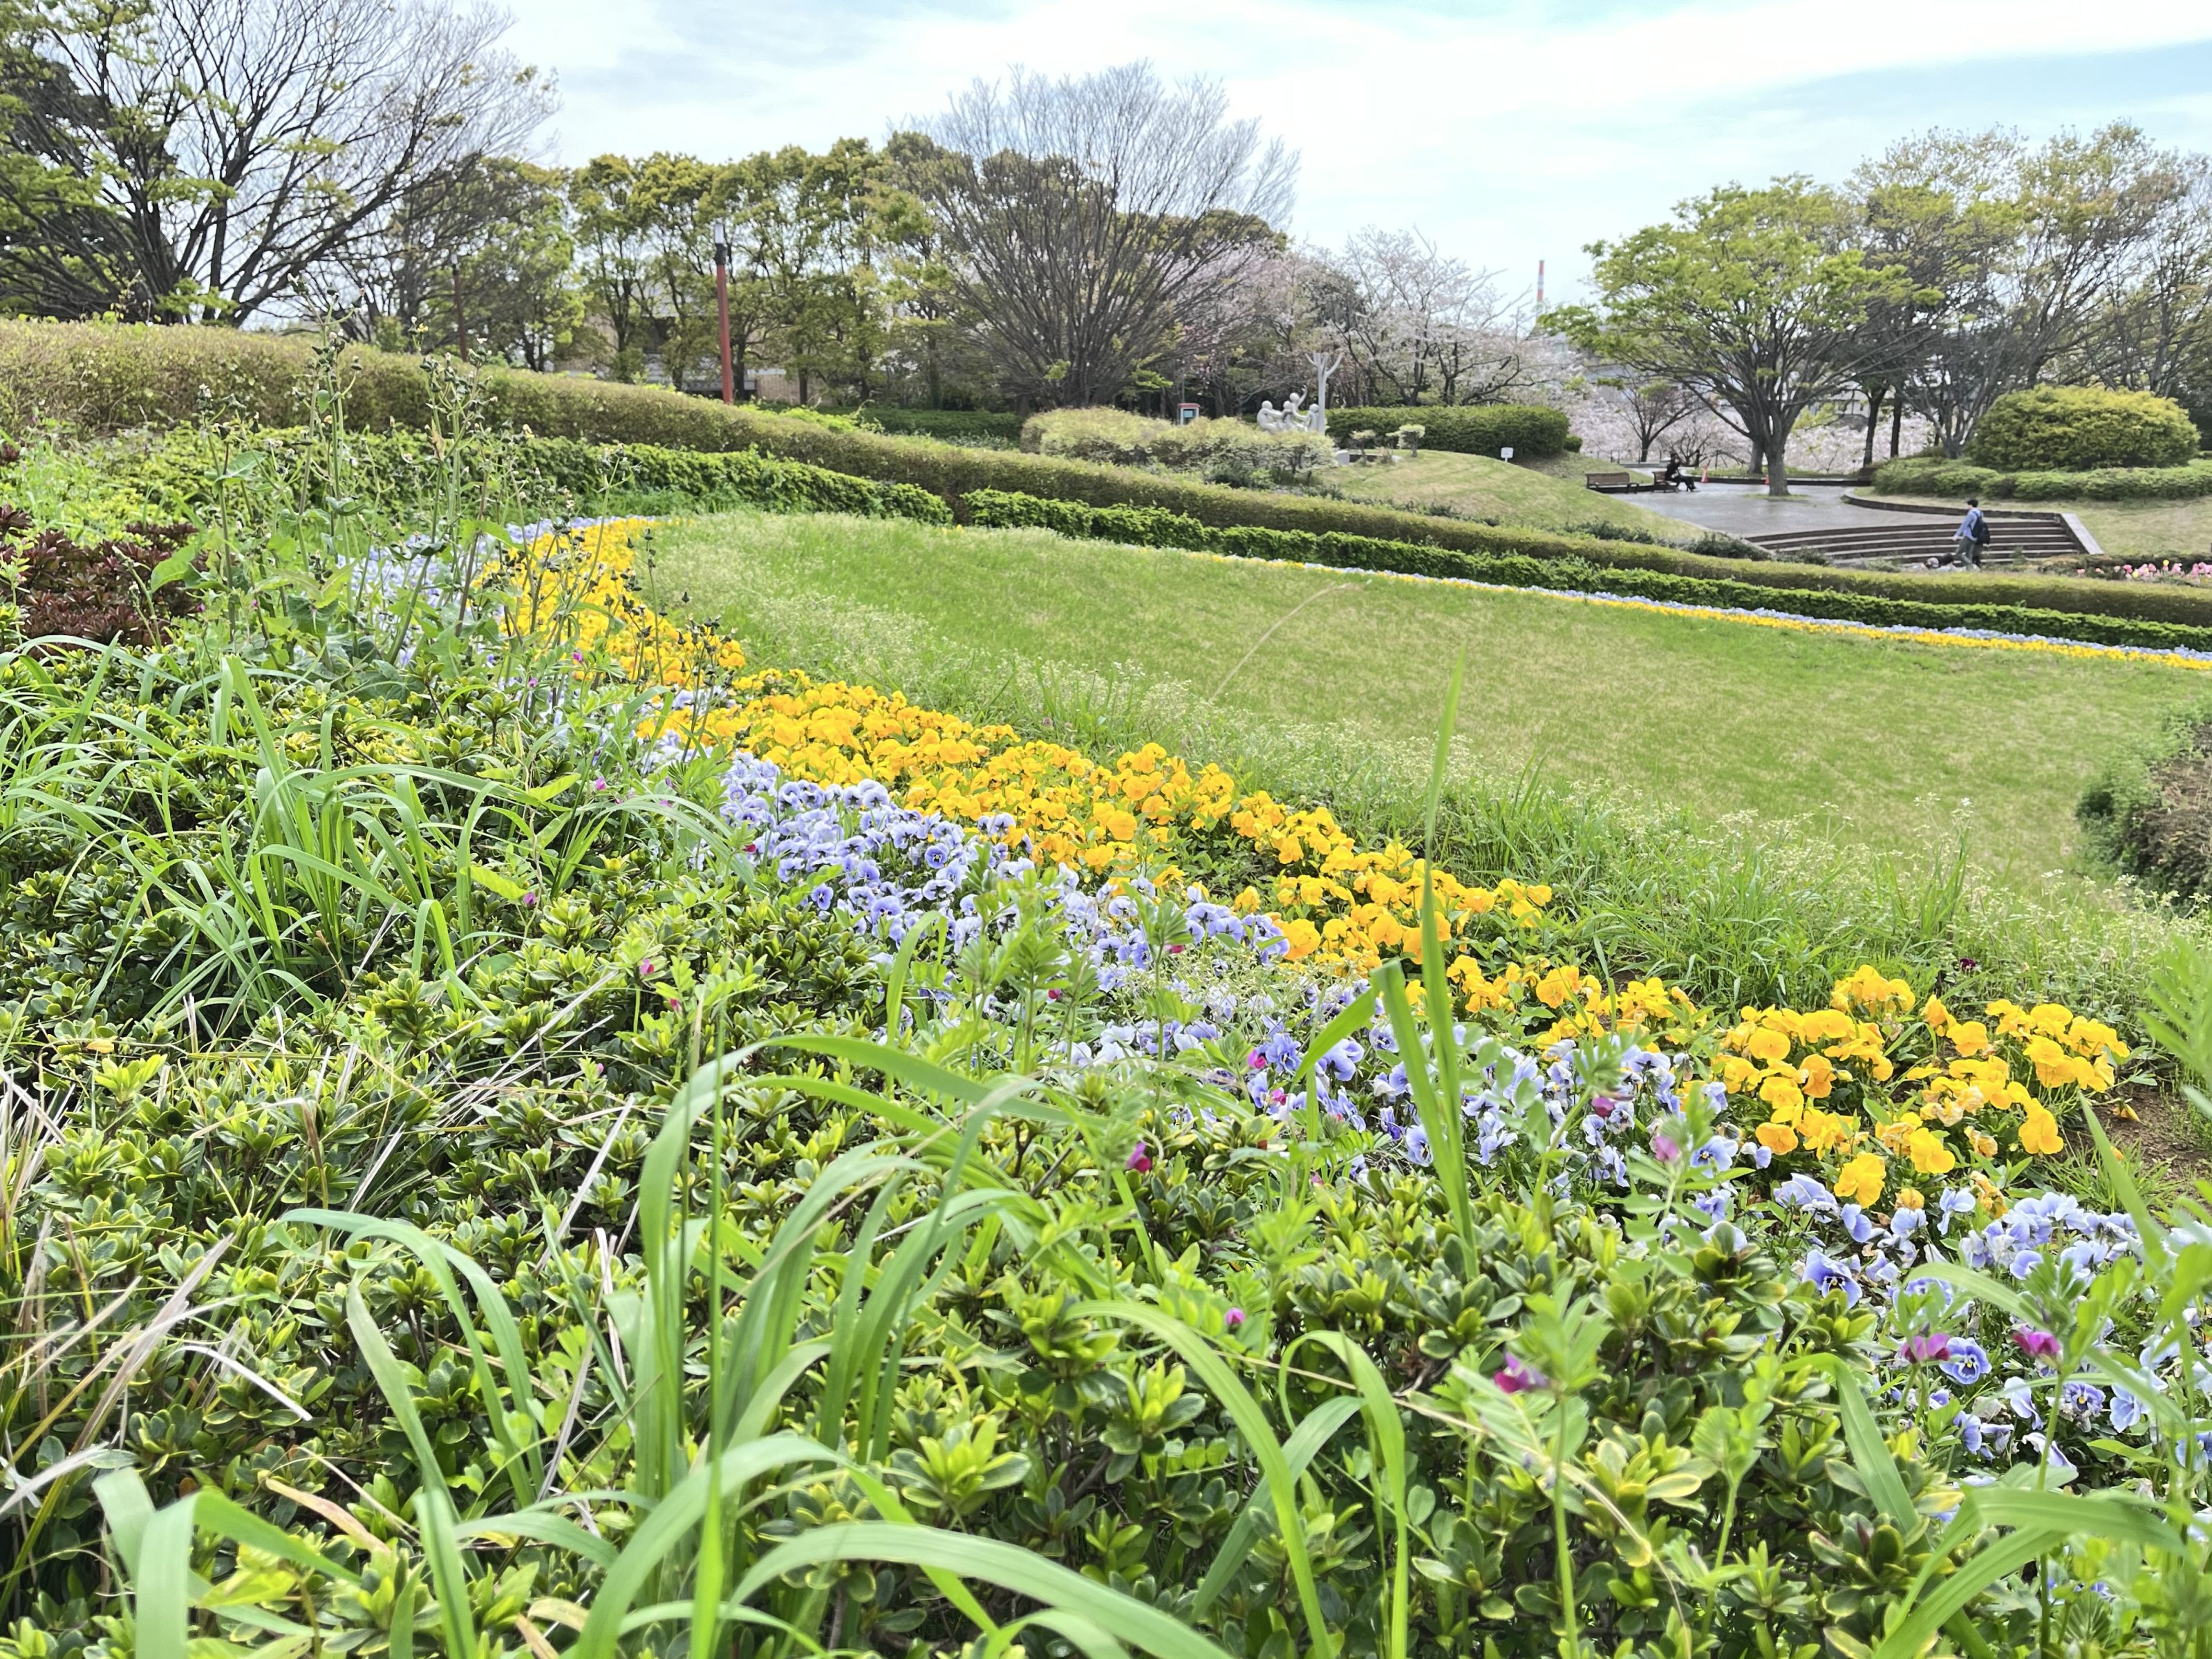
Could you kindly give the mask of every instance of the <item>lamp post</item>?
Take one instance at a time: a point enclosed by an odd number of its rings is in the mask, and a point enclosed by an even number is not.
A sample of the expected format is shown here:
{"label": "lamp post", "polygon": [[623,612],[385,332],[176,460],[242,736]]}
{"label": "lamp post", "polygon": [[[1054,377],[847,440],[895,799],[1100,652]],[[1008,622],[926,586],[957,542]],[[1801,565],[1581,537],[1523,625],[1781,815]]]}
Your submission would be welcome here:
{"label": "lamp post", "polygon": [[729,246],[726,230],[718,227],[714,252],[722,398],[726,404],[733,404],[735,393],[728,296]]}

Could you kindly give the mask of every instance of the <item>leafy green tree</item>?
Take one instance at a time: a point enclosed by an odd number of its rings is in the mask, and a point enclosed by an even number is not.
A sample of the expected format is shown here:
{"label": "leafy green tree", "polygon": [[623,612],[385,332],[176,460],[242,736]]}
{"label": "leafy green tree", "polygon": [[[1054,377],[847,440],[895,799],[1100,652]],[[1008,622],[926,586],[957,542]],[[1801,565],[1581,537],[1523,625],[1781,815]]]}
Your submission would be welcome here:
{"label": "leafy green tree", "polygon": [[1730,184],[1680,204],[1672,223],[1645,228],[1617,243],[1591,244],[1599,302],[1550,312],[1547,325],[1605,362],[1685,386],[1729,413],[1763,459],[1771,495],[1787,494],[1786,456],[1790,431],[1808,409],[1849,387],[1858,371],[1862,331],[1873,305],[1910,291],[1901,267],[1869,265],[1863,249],[1850,245],[1856,217],[1846,198],[1792,176],[1757,190]]}
{"label": "leafy green tree", "polygon": [[617,380],[635,380],[641,373],[646,338],[650,325],[650,253],[646,212],[637,198],[637,165],[623,156],[607,155],[594,158],[568,174],[568,196],[579,287],[589,313],[605,323],[613,349],[612,370]]}

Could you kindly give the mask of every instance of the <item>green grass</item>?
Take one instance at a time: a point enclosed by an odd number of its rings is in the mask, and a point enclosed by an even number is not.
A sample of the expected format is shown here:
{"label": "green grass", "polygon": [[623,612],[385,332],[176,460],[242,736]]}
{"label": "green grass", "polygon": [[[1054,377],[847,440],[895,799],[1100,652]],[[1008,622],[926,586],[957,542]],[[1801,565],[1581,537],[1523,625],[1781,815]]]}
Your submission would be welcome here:
{"label": "green grass", "polygon": [[1040,532],[940,532],[904,523],[726,514],[659,533],[648,577],[655,599],[723,621],[761,661],[868,679],[1005,713],[1034,733],[1088,719],[1055,686],[1100,688],[1133,726],[1224,762],[1282,743],[1318,757],[1309,775],[1381,795],[1415,793],[1450,664],[1464,653],[1469,676],[1456,752],[1460,775],[1538,780],[1690,810],[1708,823],[1745,813],[1927,864],[1964,824],[1976,862],[2022,884],[2068,864],[2075,848],[2074,802],[2105,755],[2169,708],[2212,690],[2199,672],[2154,665],[1869,641],[1564,600],[1065,540]]}
{"label": "green grass", "polygon": [[[1697,534],[1693,527],[1584,488],[1581,478],[1586,471],[1617,470],[1610,463],[1571,455],[1531,466],[1473,455],[1430,450],[1407,460],[1363,464],[1328,472],[1325,488],[1347,500],[1418,511],[1442,507],[1468,517],[1496,519],[1499,523],[1553,530],[1601,521],[1646,530],[1670,540],[1688,540]],[[1565,471],[1553,471],[1555,462],[1572,463]]]}

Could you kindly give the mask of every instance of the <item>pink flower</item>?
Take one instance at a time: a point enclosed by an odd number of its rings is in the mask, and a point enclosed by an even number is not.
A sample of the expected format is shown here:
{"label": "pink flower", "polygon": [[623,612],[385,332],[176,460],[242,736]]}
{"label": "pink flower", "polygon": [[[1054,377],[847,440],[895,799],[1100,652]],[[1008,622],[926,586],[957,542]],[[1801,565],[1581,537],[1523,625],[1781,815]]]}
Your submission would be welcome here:
{"label": "pink flower", "polygon": [[1899,1348],[1898,1357],[1903,1362],[1914,1364],[1940,1362],[1950,1357],[1950,1340],[1947,1334],[1928,1333],[1916,1334],[1906,1339]]}
{"label": "pink flower", "polygon": [[1608,1120],[1616,1108],[1616,1103],[1613,1098],[1601,1094],[1593,1097],[1591,1103],[1592,1113],[1601,1121]]}
{"label": "pink flower", "polygon": [[2026,1326],[2018,1326],[2012,1331],[2012,1340],[2026,1357],[2044,1361],[2054,1361],[2059,1357],[2061,1347],[2057,1338],[2053,1334]]}
{"label": "pink flower", "polygon": [[534,908],[539,901],[534,889],[523,893],[520,902],[524,908]]}
{"label": "pink flower", "polygon": [[1246,1316],[1242,1308],[1231,1307],[1225,1315],[1225,1326],[1231,1330],[1240,1328],[1245,1322]]}
{"label": "pink flower", "polygon": [[1662,1163],[1672,1164],[1681,1158],[1680,1146],[1663,1131],[1654,1131],[1651,1139],[1651,1150],[1654,1157]]}
{"label": "pink flower", "polygon": [[1261,1070],[1266,1068],[1267,1063],[1266,1059],[1259,1050],[1255,1048],[1248,1053],[1247,1064],[1249,1068],[1254,1070]]}
{"label": "pink flower", "polygon": [[1516,1356],[1509,1353],[1504,1366],[1493,1374],[1492,1381],[1503,1391],[1510,1395],[1547,1387],[1547,1379]]}
{"label": "pink flower", "polygon": [[1061,999],[1062,993],[1057,988],[1048,988],[1047,991],[1047,997],[1049,1001],[1056,1001]]}
{"label": "pink flower", "polygon": [[639,966],[639,971],[641,979],[650,979],[654,974],[654,964],[651,958],[641,960]]}
{"label": "pink flower", "polygon": [[1147,1152],[1146,1144],[1140,1139],[1135,1146],[1129,1155],[1125,1166],[1130,1171],[1140,1174],[1149,1172],[1154,1165]]}

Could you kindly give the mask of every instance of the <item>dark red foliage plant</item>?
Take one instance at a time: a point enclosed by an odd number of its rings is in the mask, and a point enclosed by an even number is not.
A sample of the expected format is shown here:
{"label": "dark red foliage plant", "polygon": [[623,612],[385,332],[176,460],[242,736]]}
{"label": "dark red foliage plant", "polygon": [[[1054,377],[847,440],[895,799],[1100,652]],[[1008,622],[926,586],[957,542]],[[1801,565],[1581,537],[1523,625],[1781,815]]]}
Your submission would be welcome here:
{"label": "dark red foliage plant", "polygon": [[21,509],[0,505],[0,560],[14,567],[15,601],[20,608],[22,635],[27,641],[55,637],[148,647],[161,643],[172,620],[198,613],[201,603],[186,582],[171,580],[157,590],[153,586],[155,572],[194,532],[190,523],[131,523],[122,538],[82,544],[58,529],[39,530]]}

